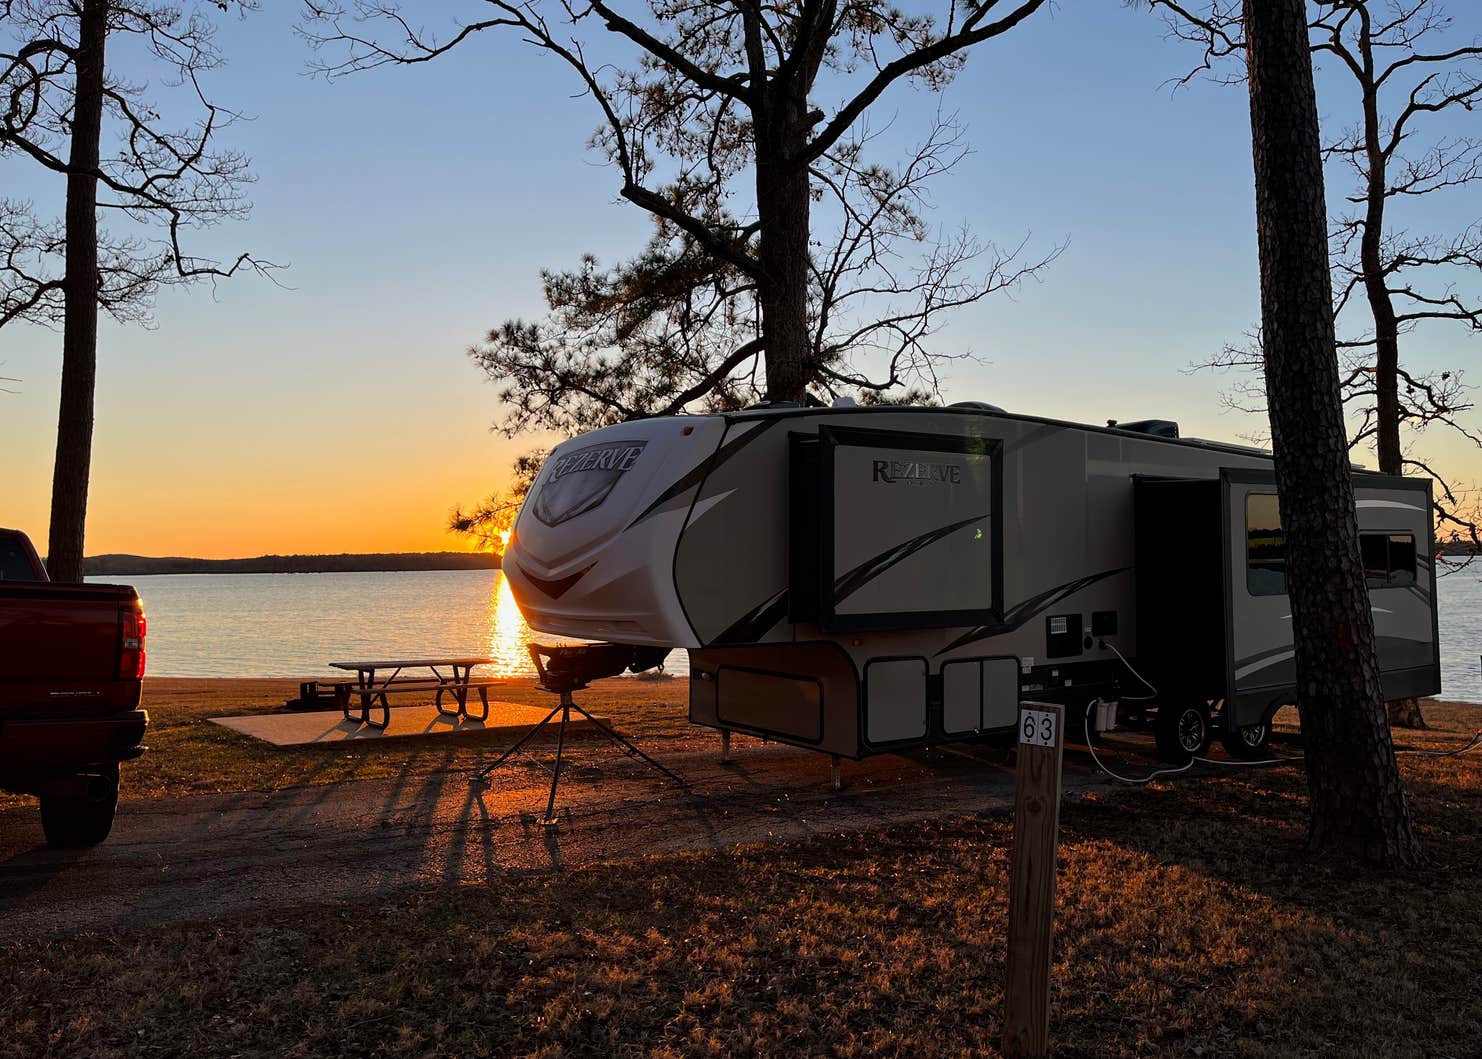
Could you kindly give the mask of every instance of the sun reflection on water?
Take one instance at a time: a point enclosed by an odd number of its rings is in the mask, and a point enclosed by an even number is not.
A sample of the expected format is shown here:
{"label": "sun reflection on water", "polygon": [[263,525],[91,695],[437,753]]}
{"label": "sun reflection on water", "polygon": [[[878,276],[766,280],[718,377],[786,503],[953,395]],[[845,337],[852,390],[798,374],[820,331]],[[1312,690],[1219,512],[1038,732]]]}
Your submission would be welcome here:
{"label": "sun reflection on water", "polygon": [[487,668],[494,676],[509,676],[532,672],[527,646],[530,641],[530,631],[519,609],[507,579],[501,574],[495,578],[489,610],[489,639],[488,656],[496,660]]}

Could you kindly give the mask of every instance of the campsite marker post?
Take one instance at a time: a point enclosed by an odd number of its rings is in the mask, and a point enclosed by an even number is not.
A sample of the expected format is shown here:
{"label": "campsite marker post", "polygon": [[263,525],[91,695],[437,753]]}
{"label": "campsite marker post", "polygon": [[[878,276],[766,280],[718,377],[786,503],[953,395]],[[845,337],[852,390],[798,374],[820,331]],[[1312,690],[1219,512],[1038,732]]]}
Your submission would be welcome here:
{"label": "campsite marker post", "polygon": [[1006,1059],[1027,1059],[1046,1055],[1048,1043],[1049,997],[1058,825],[1064,733],[1062,706],[1034,703],[1021,706],[1016,768],[1013,843],[1010,868],[1007,949],[1007,969],[1002,1046]]}

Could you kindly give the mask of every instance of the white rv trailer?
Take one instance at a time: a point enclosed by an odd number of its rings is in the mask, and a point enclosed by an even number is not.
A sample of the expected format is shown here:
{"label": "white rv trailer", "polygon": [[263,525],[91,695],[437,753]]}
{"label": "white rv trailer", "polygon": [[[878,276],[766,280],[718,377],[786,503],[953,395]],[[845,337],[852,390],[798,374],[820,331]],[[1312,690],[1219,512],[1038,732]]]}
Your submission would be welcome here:
{"label": "white rv trailer", "polygon": [[[1150,720],[1168,757],[1203,751],[1215,721],[1232,751],[1261,753],[1274,709],[1293,700],[1294,666],[1282,540],[1269,453],[1177,436],[1177,426],[1162,421],[1102,428],[1016,415],[981,405],[940,408],[762,408],[733,413],[659,418],[614,425],[562,443],[547,459],[525,500],[504,558],[504,571],[529,625],[544,633],[690,652],[690,721],[853,758],[1010,731],[1022,696],[1063,701],[1076,717],[1095,696],[1122,700],[1124,715]],[[1358,515],[1386,696],[1430,695],[1440,690],[1430,483],[1354,471]]]}

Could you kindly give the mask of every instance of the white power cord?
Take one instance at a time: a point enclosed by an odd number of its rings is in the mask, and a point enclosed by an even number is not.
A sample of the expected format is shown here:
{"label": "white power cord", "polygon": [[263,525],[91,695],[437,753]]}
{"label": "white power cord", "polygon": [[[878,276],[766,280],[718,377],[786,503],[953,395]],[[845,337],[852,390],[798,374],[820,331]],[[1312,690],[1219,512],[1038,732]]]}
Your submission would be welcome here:
{"label": "white power cord", "polygon": [[[1163,776],[1174,775],[1188,771],[1196,764],[1212,765],[1229,768],[1264,767],[1287,764],[1300,761],[1299,757],[1284,757],[1253,761],[1229,761],[1196,756],[1180,767],[1157,770],[1144,777],[1136,778],[1122,776],[1106,766],[1097,755],[1093,741],[1090,737],[1090,720],[1092,711],[1101,699],[1090,700],[1086,709],[1087,745],[1093,760],[1099,769],[1112,778],[1129,785],[1142,785]],[[1158,689],[1137,670],[1115,644],[1103,638],[1100,642],[1114,653],[1126,668],[1151,694],[1144,696],[1122,696],[1124,701],[1150,701],[1158,697]],[[1482,741],[1482,731],[1478,738]]]}
{"label": "white power cord", "polygon": [[[1093,738],[1091,739],[1088,730],[1086,744],[1094,763],[1103,773],[1116,780],[1125,784],[1137,786],[1151,782],[1161,776],[1182,773],[1192,768],[1196,761],[1192,758],[1184,765],[1177,768],[1161,769],[1141,778],[1126,777],[1116,772],[1103,763],[1096,751]],[[1092,709],[1100,702],[1100,698],[1093,698],[1088,704],[1086,712],[1086,721],[1089,728]]]}
{"label": "white power cord", "polygon": [[1151,694],[1144,696],[1122,696],[1121,701],[1150,701],[1158,697],[1158,692],[1156,687],[1140,674],[1114,643],[1102,638],[1099,642],[1112,651],[1121,661],[1126,668]]}
{"label": "white power cord", "polygon": [[1482,730],[1479,730],[1468,742],[1459,748],[1446,751],[1436,751],[1416,749],[1405,749],[1397,750],[1395,754],[1413,754],[1421,756],[1440,758],[1460,756],[1482,746]]}
{"label": "white power cord", "polygon": [[[1164,776],[1175,775],[1188,771],[1196,764],[1214,765],[1228,768],[1265,767],[1302,762],[1302,757],[1282,757],[1253,761],[1232,761],[1193,756],[1182,766],[1157,770],[1143,777],[1138,778],[1123,776],[1107,766],[1100,758],[1090,737],[1092,711],[1100,701],[1099,696],[1088,703],[1085,716],[1088,749],[1095,764],[1103,773],[1120,782],[1131,785],[1143,785]],[[1155,686],[1137,670],[1115,644],[1103,638],[1099,642],[1114,653],[1126,668],[1151,694],[1143,696],[1121,696],[1121,701],[1137,702],[1152,701],[1159,696]],[[1478,730],[1462,747],[1443,751],[1412,749],[1397,750],[1396,754],[1409,754],[1437,758],[1443,758],[1460,756],[1482,748],[1482,730]]]}
{"label": "white power cord", "polygon": [[[1188,771],[1196,764],[1216,765],[1229,768],[1252,767],[1262,767],[1294,763],[1303,760],[1297,757],[1276,758],[1257,761],[1229,761],[1193,756],[1182,766],[1157,770],[1144,777],[1136,778],[1123,776],[1110,768],[1101,760],[1088,733],[1087,746],[1093,761],[1100,770],[1117,781],[1131,785],[1143,785],[1162,776],[1175,775]],[[1088,729],[1092,711],[1101,700],[1094,697],[1088,704],[1085,717]]]}

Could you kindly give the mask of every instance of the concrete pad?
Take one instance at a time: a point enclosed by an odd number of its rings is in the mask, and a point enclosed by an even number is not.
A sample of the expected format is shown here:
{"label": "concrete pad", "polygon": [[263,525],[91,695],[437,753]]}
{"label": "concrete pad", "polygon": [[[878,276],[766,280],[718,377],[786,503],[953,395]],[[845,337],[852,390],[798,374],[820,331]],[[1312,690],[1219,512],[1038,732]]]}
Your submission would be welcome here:
{"label": "concrete pad", "polygon": [[[495,732],[517,737],[547,717],[550,710],[491,699],[489,706],[489,719],[484,721],[441,715],[433,705],[394,707],[390,710],[390,723],[385,730],[362,724],[356,719],[346,720],[340,710],[231,716],[209,718],[211,722],[278,746],[298,746],[353,741],[446,736],[478,732]],[[568,732],[581,732],[593,726],[584,718],[574,712],[568,725]]]}

